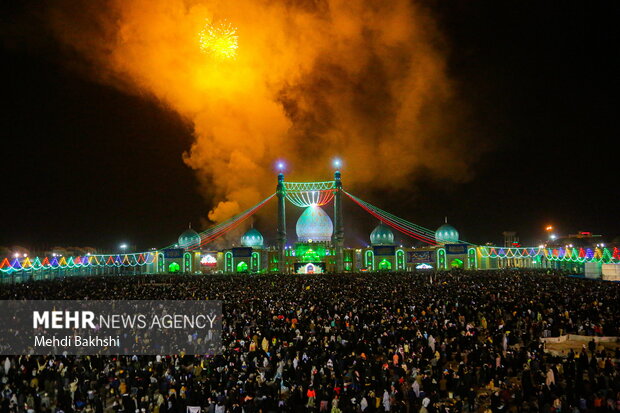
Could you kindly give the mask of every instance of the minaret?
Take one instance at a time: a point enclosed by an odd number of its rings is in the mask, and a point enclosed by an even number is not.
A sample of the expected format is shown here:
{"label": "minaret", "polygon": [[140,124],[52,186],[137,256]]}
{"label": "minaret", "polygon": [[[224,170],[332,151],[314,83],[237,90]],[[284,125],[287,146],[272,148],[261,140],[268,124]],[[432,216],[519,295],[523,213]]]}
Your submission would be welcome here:
{"label": "minaret", "polygon": [[334,175],[335,186],[334,205],[334,232],[332,238],[332,242],[335,248],[336,264],[336,271],[341,273],[344,269],[343,256],[343,249],[344,231],[342,207],[342,192],[341,173],[337,170]]}
{"label": "minaret", "polygon": [[285,262],[286,258],[285,253],[286,241],[286,227],[285,206],[286,196],[284,184],[284,177],[283,173],[278,173],[278,181],[276,191],[278,199],[278,213],[277,236],[278,258],[278,268],[279,272],[283,273],[286,267]]}

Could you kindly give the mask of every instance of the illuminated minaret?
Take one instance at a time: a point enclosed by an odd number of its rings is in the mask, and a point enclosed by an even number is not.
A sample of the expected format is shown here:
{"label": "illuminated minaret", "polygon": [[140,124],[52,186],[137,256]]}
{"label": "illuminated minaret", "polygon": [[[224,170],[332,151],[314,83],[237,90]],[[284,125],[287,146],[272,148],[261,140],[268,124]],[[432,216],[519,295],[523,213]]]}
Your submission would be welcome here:
{"label": "illuminated minaret", "polygon": [[286,196],[284,184],[284,176],[281,171],[278,175],[278,181],[276,191],[278,199],[278,213],[277,236],[278,258],[278,269],[282,274],[286,268],[285,262],[286,258],[285,253],[286,241],[286,227],[285,206]]}
{"label": "illuminated minaret", "polygon": [[344,269],[343,260],[343,251],[344,231],[342,207],[342,189],[341,174],[339,170],[336,170],[334,176],[335,185],[334,206],[334,232],[332,238],[332,242],[335,248],[336,264],[336,271],[341,273]]}

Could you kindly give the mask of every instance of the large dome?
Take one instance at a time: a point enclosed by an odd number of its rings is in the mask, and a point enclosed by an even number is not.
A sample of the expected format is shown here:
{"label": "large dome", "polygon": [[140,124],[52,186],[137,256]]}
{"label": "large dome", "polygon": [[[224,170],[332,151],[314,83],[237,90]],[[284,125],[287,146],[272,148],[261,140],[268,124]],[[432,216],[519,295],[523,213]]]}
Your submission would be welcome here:
{"label": "large dome", "polygon": [[201,238],[199,234],[194,230],[189,228],[180,235],[178,239],[178,243],[179,247],[185,249],[191,246],[195,246],[200,244]]}
{"label": "large dome", "polygon": [[296,231],[299,242],[307,242],[330,241],[333,233],[333,224],[330,218],[324,210],[317,206],[308,206],[298,220],[296,226]]}
{"label": "large dome", "polygon": [[242,246],[247,247],[263,248],[263,242],[264,240],[262,235],[257,229],[251,228],[242,236],[240,241]]}
{"label": "large dome", "polygon": [[436,242],[441,244],[452,243],[457,243],[459,240],[459,234],[457,230],[452,226],[446,223],[445,223],[436,230],[435,234],[435,238]]}
{"label": "large dome", "polygon": [[394,245],[394,235],[390,228],[386,224],[381,223],[370,233],[370,241],[372,245]]}

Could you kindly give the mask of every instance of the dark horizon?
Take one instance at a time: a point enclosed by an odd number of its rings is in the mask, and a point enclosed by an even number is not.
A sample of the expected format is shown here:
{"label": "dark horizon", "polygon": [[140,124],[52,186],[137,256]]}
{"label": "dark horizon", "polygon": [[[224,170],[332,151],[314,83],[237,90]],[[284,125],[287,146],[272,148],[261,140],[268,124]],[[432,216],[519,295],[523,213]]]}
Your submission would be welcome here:
{"label": "dark horizon", "polygon": [[[586,230],[612,240],[620,235],[617,188],[618,124],[616,94],[618,83],[614,25],[604,21],[617,14],[617,5],[593,6],[573,3],[554,8],[550,5],[500,4],[491,1],[443,3],[429,0],[422,3],[429,8],[448,44],[448,72],[470,116],[467,124],[485,151],[471,166],[473,175],[470,179],[440,180],[422,169],[408,187],[400,190],[347,188],[347,153],[340,153],[344,186],[353,194],[400,217],[433,230],[441,225],[446,215],[467,242],[502,244],[502,231],[516,231],[523,245],[536,245],[544,235],[545,225],[552,224],[559,236]],[[128,94],[85,77],[71,62],[81,60],[52,39],[35,8],[35,1],[1,6],[8,22],[3,29],[2,53],[5,63],[4,109],[2,119],[4,158],[2,165],[5,195],[2,211],[4,225],[0,238],[0,246],[40,249],[56,246],[88,246],[111,250],[124,241],[139,250],[168,245],[191,223],[198,231],[213,203],[200,196],[196,174],[183,163],[182,155],[193,142],[191,126],[182,117],[148,95]],[[377,221],[348,201],[345,205],[345,245],[361,245]],[[256,224],[269,241],[275,228],[274,203],[257,218]],[[301,212],[288,205],[290,239],[294,234],[294,220]],[[295,180],[295,165],[288,165],[287,180]],[[315,180],[330,179],[330,165],[324,165],[325,174]],[[277,172],[273,170],[274,190]]]}

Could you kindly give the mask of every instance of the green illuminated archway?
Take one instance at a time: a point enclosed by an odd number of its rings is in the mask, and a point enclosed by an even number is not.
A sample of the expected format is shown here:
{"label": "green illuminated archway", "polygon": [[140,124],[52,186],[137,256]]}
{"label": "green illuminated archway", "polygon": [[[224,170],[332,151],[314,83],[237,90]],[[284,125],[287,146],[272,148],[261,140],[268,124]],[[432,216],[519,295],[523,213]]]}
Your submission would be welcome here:
{"label": "green illuminated archway", "polygon": [[443,269],[441,270],[447,269],[447,264],[446,253],[444,248],[441,248],[437,250],[437,269]]}
{"label": "green illuminated archway", "polygon": [[192,271],[192,258],[191,253],[187,252],[186,252],[183,257],[183,271],[187,273]]}
{"label": "green illuminated archway", "polygon": [[260,256],[259,252],[253,252],[251,258],[251,267],[253,272],[258,272],[260,269],[260,264],[259,266],[260,260]]}
{"label": "green illuminated archway", "polygon": [[168,267],[168,271],[171,273],[176,273],[180,271],[180,266],[178,263],[174,262],[172,262]]}
{"label": "green illuminated archway", "polygon": [[468,264],[468,269],[477,269],[477,253],[475,248],[469,248],[468,251],[468,258],[467,256]]}
{"label": "green illuminated archway", "polygon": [[225,271],[228,272],[232,272],[233,270],[233,257],[232,252],[229,251],[225,253]]}
{"label": "green illuminated archway", "polygon": [[370,271],[374,270],[374,254],[372,250],[367,250],[365,256],[365,265],[366,269],[370,270]]}
{"label": "green illuminated archway", "polygon": [[247,272],[248,270],[248,264],[243,261],[242,261],[238,263],[236,269],[237,272]]}
{"label": "green illuminated archway", "polygon": [[379,264],[378,266],[379,270],[391,270],[392,266],[391,262],[389,260],[385,259],[383,259]]}
{"label": "green illuminated archway", "polygon": [[159,252],[156,253],[157,267],[157,272],[162,273],[166,272],[165,271],[165,257],[163,253]]}
{"label": "green illuminated archway", "polygon": [[397,267],[398,270],[404,270],[405,268],[405,263],[404,252],[402,249],[398,249],[396,253]]}

